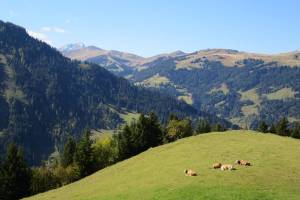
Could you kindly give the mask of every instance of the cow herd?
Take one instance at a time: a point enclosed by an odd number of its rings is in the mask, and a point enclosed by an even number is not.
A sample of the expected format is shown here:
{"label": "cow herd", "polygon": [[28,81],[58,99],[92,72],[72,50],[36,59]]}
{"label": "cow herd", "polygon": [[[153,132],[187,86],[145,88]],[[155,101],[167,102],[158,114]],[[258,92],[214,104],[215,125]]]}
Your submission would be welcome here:
{"label": "cow herd", "polygon": [[[212,165],[213,169],[221,169],[222,171],[229,170],[235,170],[234,165],[230,164],[215,163]],[[234,164],[245,166],[251,166],[251,163],[249,161],[243,160],[236,160]],[[190,169],[186,169],[184,172],[186,176],[197,176],[197,172],[193,171],[195,170]]]}

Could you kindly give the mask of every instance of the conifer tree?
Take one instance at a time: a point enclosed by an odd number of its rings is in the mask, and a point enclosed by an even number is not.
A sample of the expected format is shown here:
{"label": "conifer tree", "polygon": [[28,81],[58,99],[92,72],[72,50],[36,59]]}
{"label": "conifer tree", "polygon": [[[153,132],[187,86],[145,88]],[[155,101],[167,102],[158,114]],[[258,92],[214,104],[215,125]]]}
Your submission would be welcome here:
{"label": "conifer tree", "polygon": [[74,157],[76,149],[76,143],[72,137],[69,137],[67,140],[66,144],[64,145],[64,149],[62,157],[62,165],[63,167],[67,167],[68,166],[74,162]]}
{"label": "conifer tree", "polygon": [[295,138],[300,139],[300,124],[298,121],[298,124],[297,122],[291,132],[291,137]]}
{"label": "conifer tree", "polygon": [[276,133],[276,128],[274,124],[271,124],[270,129],[269,127],[269,132],[272,133],[276,134],[274,133]]}
{"label": "conifer tree", "polygon": [[94,168],[93,163],[93,154],[92,143],[90,139],[90,132],[89,130],[85,130],[85,131],[77,146],[75,156],[75,161],[79,169],[80,176],[83,177],[84,177],[91,174],[92,173]]}
{"label": "conifer tree", "polygon": [[30,168],[27,165],[24,157],[23,150],[15,144],[13,143],[8,145],[6,156],[3,164],[0,176],[0,199],[6,200],[19,199],[26,196],[30,195],[31,172]]}
{"label": "conifer tree", "polygon": [[203,119],[199,121],[197,126],[196,133],[197,134],[207,133],[211,131],[211,127],[208,121],[204,119]]}
{"label": "conifer tree", "polygon": [[134,148],[132,138],[132,133],[130,127],[126,124],[120,133],[115,137],[117,141],[118,148],[119,154],[119,159],[122,160],[127,158],[133,155]]}
{"label": "conifer tree", "polygon": [[212,130],[217,132],[221,132],[226,130],[220,123],[216,123],[218,124],[213,125]]}
{"label": "conifer tree", "polygon": [[163,132],[157,117],[154,112],[150,112],[148,120],[149,120],[149,135],[150,133],[149,147],[154,147],[161,144],[163,139]]}
{"label": "conifer tree", "polygon": [[263,121],[262,120],[259,124],[258,131],[264,133],[268,132],[268,125]]}
{"label": "conifer tree", "polygon": [[284,117],[280,119],[276,126],[276,132],[278,135],[282,135],[285,136],[289,135],[288,124],[289,123],[286,117]]}

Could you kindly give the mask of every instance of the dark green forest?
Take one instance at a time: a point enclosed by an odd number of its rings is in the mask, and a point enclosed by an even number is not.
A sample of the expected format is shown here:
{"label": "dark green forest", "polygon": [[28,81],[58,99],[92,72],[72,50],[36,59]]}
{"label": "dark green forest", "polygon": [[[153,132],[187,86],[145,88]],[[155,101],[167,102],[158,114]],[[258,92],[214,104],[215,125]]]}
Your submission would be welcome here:
{"label": "dark green forest", "polygon": [[[176,69],[176,62],[187,59],[191,54],[187,56],[171,57],[166,57],[160,58],[144,65],[147,69],[140,71],[135,71],[131,80],[134,82],[141,82],[157,74],[169,79],[170,83],[160,85],[159,87],[152,90],[160,90],[174,96],[178,96],[182,95],[178,87],[185,89],[192,94],[193,106],[222,117],[234,123],[234,118],[243,121],[239,125],[245,128],[257,128],[259,121],[263,120],[269,123],[279,120],[283,116],[299,121],[300,117],[300,68],[291,66],[282,66],[275,62],[267,63],[262,60],[254,59],[246,59],[242,60],[234,66],[224,66],[221,62],[217,61],[209,60],[205,58],[195,59],[191,64],[201,64],[201,67],[190,69]],[[273,99],[269,99],[266,94],[272,93],[285,88],[291,88],[295,93],[293,98],[286,98],[283,96],[279,96]],[[247,108],[247,106],[258,111],[243,112],[243,108]],[[228,91],[225,92],[219,89],[222,85],[226,85]],[[248,93],[250,97],[247,99],[243,99],[242,94]]]}
{"label": "dark green forest", "polygon": [[204,112],[200,112],[191,106],[159,92],[148,90],[134,86],[125,79],[117,77],[98,65],[73,61],[64,57],[55,49],[44,43],[29,36],[24,28],[0,21],[0,120],[0,137],[1,155],[9,142],[13,141],[23,146],[30,164],[39,164],[42,160],[46,160],[55,149],[60,149],[69,135],[79,137],[83,129],[116,128],[123,122],[119,115],[118,111],[124,109],[140,113],[154,111],[163,123],[172,112],[181,117],[207,117],[211,119],[217,119],[217,117],[210,116]]}

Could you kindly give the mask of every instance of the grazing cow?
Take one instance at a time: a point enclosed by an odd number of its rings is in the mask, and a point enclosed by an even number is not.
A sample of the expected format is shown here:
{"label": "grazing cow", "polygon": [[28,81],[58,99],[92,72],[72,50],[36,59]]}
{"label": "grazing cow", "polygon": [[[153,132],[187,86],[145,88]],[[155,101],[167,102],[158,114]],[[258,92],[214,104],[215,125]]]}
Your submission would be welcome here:
{"label": "grazing cow", "polygon": [[221,166],[221,170],[223,171],[226,170],[233,170],[233,168],[234,170],[233,165],[229,164],[225,164]]}
{"label": "grazing cow", "polygon": [[221,168],[222,164],[220,163],[214,163],[213,166],[214,170],[215,169]]}
{"label": "grazing cow", "polygon": [[197,176],[197,173],[194,171],[190,169],[187,169],[183,172],[187,175],[185,176]]}
{"label": "grazing cow", "polygon": [[237,164],[247,166],[251,166],[250,162],[245,160],[236,160],[235,164]]}

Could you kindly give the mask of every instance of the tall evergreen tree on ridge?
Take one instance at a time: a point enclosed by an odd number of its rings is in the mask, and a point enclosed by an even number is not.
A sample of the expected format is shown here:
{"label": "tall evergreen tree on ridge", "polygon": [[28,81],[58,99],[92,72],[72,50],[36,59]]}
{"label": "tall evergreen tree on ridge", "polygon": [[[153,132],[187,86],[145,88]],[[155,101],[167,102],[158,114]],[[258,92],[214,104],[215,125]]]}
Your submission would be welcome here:
{"label": "tall evergreen tree on ridge", "polygon": [[116,137],[117,142],[119,151],[119,157],[121,160],[133,156],[146,150],[151,147],[155,147],[162,143],[163,137],[163,133],[159,123],[156,115],[152,112],[147,116],[141,114],[138,120],[129,125],[125,125],[120,133]]}
{"label": "tall evergreen tree on ridge", "polygon": [[75,156],[75,162],[78,166],[81,178],[89,175],[93,172],[94,168],[93,163],[93,154],[92,143],[90,139],[90,130],[85,130],[84,134],[80,140],[77,146]]}
{"label": "tall evergreen tree on ridge", "polygon": [[68,166],[74,162],[74,158],[76,149],[76,143],[72,137],[69,137],[67,140],[66,144],[64,146],[64,150],[62,156],[62,165],[63,167],[67,167]]}
{"label": "tall evergreen tree on ridge", "polygon": [[281,118],[278,122],[276,126],[276,132],[278,135],[287,136],[289,135],[288,124],[289,123],[286,117],[282,117],[284,118]]}
{"label": "tall evergreen tree on ridge", "polygon": [[300,139],[300,123],[299,122],[295,124],[291,132],[291,137],[295,138]]}
{"label": "tall evergreen tree on ridge", "polygon": [[127,158],[133,155],[134,147],[132,139],[132,133],[131,129],[127,123],[123,128],[121,132],[116,135],[115,138],[117,141],[118,148],[119,154],[119,159],[122,160]]}
{"label": "tall evergreen tree on ridge", "polygon": [[270,129],[269,127],[269,132],[275,134],[276,132],[276,128],[274,124],[271,124]]}
{"label": "tall evergreen tree on ridge", "polygon": [[26,196],[30,194],[31,171],[29,167],[28,167],[24,158],[23,150],[15,144],[13,143],[8,145],[6,157],[3,163],[2,169],[0,173],[0,199],[6,200],[19,199]]}
{"label": "tall evergreen tree on ridge", "polygon": [[196,134],[207,133],[211,131],[211,127],[208,121],[204,119],[201,119],[198,123],[197,125]]}
{"label": "tall evergreen tree on ridge", "polygon": [[262,120],[259,124],[258,131],[262,132],[263,133],[269,132],[268,131],[268,125],[263,121]]}
{"label": "tall evergreen tree on ridge", "polygon": [[153,112],[152,111],[149,115],[148,119],[149,123],[149,137],[150,135],[149,142],[149,147],[154,147],[161,144],[163,139],[163,132],[159,122],[158,119],[157,115]]}
{"label": "tall evergreen tree on ridge", "polygon": [[157,116],[152,112],[147,116],[141,115],[137,123],[137,129],[136,129],[138,137],[137,139],[139,140],[137,144],[139,149],[141,149],[138,151],[144,151],[151,147],[154,147],[158,145],[162,142],[162,131],[158,122]]}

